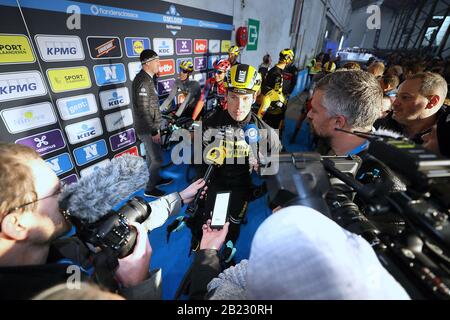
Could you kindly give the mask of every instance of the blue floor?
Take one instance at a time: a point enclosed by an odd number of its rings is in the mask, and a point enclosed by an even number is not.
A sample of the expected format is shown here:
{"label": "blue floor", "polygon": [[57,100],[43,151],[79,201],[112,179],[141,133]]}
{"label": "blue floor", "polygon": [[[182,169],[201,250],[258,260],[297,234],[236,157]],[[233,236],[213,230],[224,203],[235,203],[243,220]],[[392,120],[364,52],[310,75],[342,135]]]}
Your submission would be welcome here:
{"label": "blue floor", "polygon": [[[151,269],[161,268],[163,279],[163,300],[172,300],[185,273],[193,261],[193,255],[188,257],[191,237],[189,228],[185,228],[178,232],[171,235],[169,243],[166,242],[166,227],[177,217],[171,217],[162,228],[155,229],[151,232],[149,237],[153,252],[151,260]],[[236,263],[249,257],[251,243],[254,235],[258,227],[271,213],[267,206],[267,198],[263,197],[249,204],[247,215],[248,224],[241,226],[241,233],[236,245],[237,251],[235,258]],[[287,120],[285,134],[283,138],[283,142],[285,147],[288,152],[311,151],[311,140],[309,136],[309,127],[305,122],[295,144],[289,144],[288,142],[295,128],[295,121]],[[187,165],[180,165],[167,168],[160,174],[164,177],[169,177],[175,180],[171,185],[160,188],[168,193],[182,190],[188,186],[186,178]],[[143,189],[135,194],[143,196]],[[166,153],[167,162],[170,156],[169,152]],[[180,214],[184,214],[184,207]]]}

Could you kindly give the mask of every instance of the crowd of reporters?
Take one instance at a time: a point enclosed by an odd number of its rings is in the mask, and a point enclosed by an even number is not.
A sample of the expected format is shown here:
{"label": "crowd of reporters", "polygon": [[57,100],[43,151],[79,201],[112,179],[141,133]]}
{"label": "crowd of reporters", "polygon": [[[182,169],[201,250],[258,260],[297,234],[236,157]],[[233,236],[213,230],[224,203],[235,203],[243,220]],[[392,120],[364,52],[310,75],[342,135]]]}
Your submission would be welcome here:
{"label": "crowd of reporters", "polygon": [[[409,299],[408,293],[382,265],[370,244],[363,238],[348,231],[316,210],[301,205],[277,209],[259,228],[252,242],[250,258],[230,266],[231,258],[224,264],[221,254],[228,237],[229,221],[219,230],[212,229],[208,217],[201,221],[198,247],[183,291],[191,299]],[[162,299],[161,270],[149,271],[152,250],[146,230],[140,224],[133,224],[139,233],[133,252],[120,260],[114,274],[119,289],[111,294],[89,283],[95,282],[95,270],[90,270],[90,251],[77,237],[61,238],[71,227],[60,212],[58,198],[62,184],[36,152],[24,146],[0,143],[0,298],[5,299],[121,299]],[[365,67],[353,62],[342,63],[329,53],[317,56],[309,67],[313,90],[303,113],[308,120],[322,154],[336,156],[359,156],[363,162],[357,176],[380,169],[382,178],[401,183],[393,173],[368,155],[368,141],[350,133],[355,131],[374,133],[376,129],[392,130],[446,157],[450,157],[450,115],[445,103],[448,91],[445,77],[448,69],[443,61],[393,55],[386,57],[387,65],[379,61],[373,61]],[[275,96],[268,101],[258,100],[265,104],[253,121],[266,126],[266,120],[275,129],[282,129],[290,93],[282,92],[283,69],[294,62],[293,52],[288,49],[281,51],[279,65],[270,69],[271,59],[266,55],[260,68],[268,75],[262,77],[254,72],[254,68],[237,62],[236,48],[232,47],[227,74],[246,69],[249,81],[243,84],[227,79],[228,94],[224,97],[221,87],[217,113],[208,121],[224,122],[223,113],[228,124],[250,118],[252,104],[256,102],[258,94]],[[164,196],[157,186],[167,182],[159,176],[162,164],[162,155],[160,131],[161,115],[154,83],[159,58],[154,51],[146,50],[141,56],[143,69],[133,84],[133,109],[137,133],[145,145],[150,179],[145,191],[148,196]],[[200,179],[179,194],[183,204],[189,204],[206,183]],[[66,271],[73,265],[80,267],[82,286],[75,290],[68,288],[71,274]],[[239,207],[243,215],[234,218],[245,220],[246,198]],[[190,107],[195,108],[204,97],[197,94]],[[242,100],[245,95],[251,95],[250,103]],[[271,69],[276,81],[271,84]],[[251,189],[250,181],[244,187]]]}

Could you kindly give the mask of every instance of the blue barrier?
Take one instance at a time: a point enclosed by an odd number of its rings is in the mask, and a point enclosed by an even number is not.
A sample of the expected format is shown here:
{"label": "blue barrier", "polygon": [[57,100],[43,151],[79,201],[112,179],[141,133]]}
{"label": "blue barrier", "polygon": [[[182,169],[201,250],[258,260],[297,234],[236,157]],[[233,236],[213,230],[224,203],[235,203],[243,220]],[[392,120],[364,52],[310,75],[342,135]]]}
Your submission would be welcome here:
{"label": "blue barrier", "polygon": [[296,86],[291,94],[291,98],[295,97],[301,94],[307,87],[309,78],[308,75],[308,69],[304,69],[298,73]]}

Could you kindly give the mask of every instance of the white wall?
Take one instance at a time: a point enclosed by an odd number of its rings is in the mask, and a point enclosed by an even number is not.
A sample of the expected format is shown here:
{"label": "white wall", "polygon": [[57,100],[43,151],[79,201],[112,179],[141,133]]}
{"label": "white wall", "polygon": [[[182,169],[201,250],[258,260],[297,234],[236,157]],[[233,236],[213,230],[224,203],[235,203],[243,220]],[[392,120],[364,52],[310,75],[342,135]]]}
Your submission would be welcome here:
{"label": "white wall", "polygon": [[[249,18],[259,20],[260,26],[258,45],[258,51],[248,51],[244,49],[241,55],[241,62],[254,65],[256,67],[262,62],[262,58],[267,52],[273,57],[274,63],[278,56],[280,50],[290,47],[291,42],[290,31],[290,27],[295,0],[244,0],[245,8],[242,7],[242,0],[164,0],[164,1],[197,8],[233,16],[233,23],[236,29],[241,26],[247,26],[247,22]],[[235,34],[233,31],[232,38],[232,44],[235,44]]]}

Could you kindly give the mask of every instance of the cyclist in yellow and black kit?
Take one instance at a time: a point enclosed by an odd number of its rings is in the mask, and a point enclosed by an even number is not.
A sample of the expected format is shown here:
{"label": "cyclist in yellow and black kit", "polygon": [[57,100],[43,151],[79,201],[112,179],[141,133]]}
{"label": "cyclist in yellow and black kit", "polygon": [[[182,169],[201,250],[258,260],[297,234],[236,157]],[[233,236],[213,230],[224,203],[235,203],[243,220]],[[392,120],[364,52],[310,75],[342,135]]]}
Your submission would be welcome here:
{"label": "cyclist in yellow and black kit", "polygon": [[290,49],[285,49],[280,52],[278,64],[271,69],[265,78],[262,90],[263,100],[258,113],[258,117],[263,120],[274,129],[282,129],[284,117],[286,110],[287,103],[286,98],[283,93],[283,71],[286,67],[288,65],[292,63],[294,59],[294,52]]}
{"label": "cyclist in yellow and black kit", "polygon": [[233,66],[237,64],[241,64],[238,62],[238,58],[240,53],[240,49],[238,46],[234,45],[235,46],[230,47],[228,51],[228,55],[229,55],[228,61],[230,62],[231,66]]}

